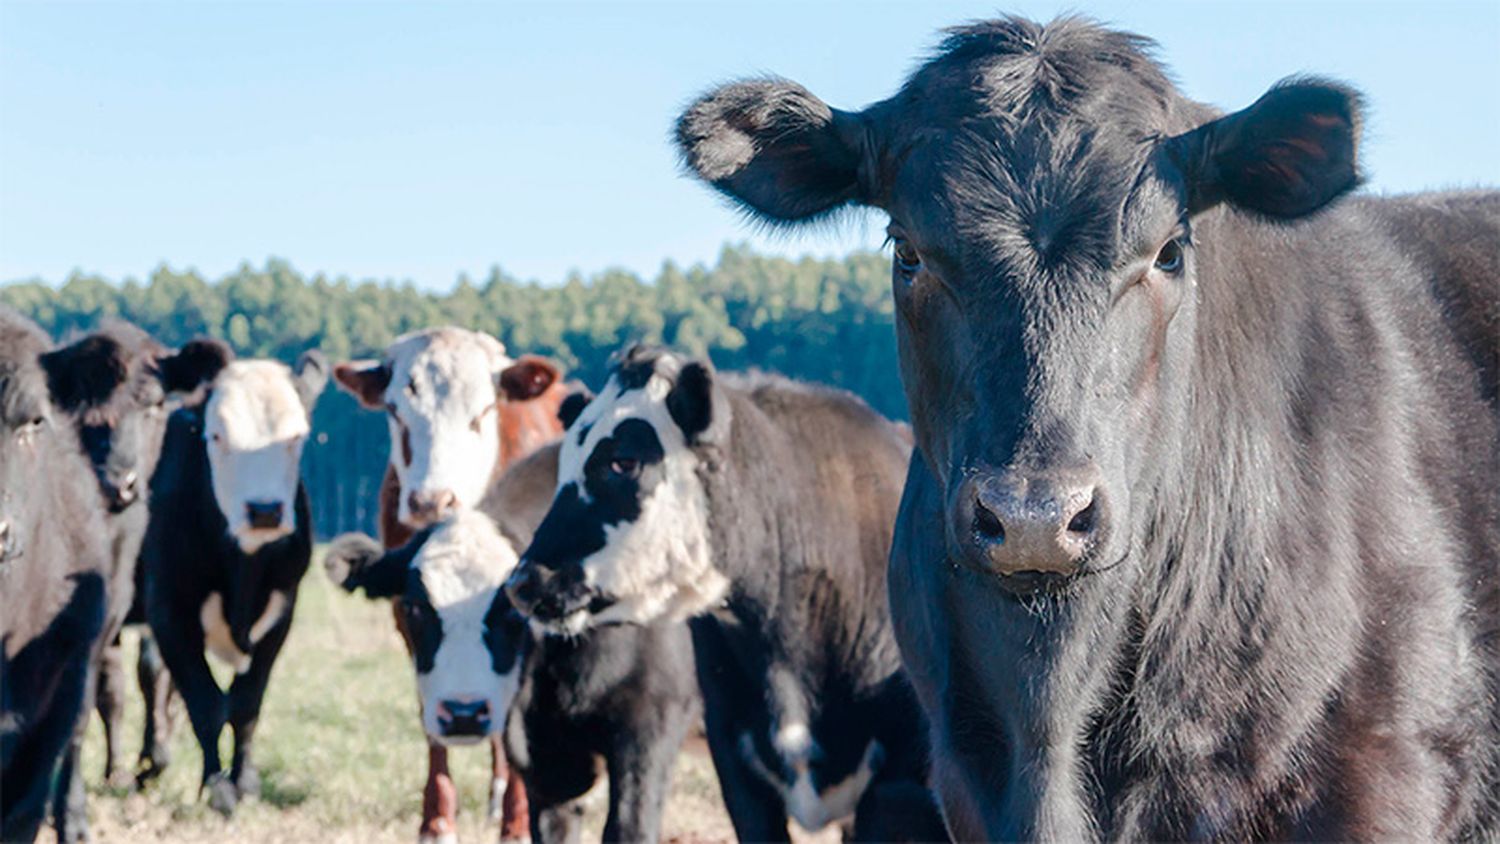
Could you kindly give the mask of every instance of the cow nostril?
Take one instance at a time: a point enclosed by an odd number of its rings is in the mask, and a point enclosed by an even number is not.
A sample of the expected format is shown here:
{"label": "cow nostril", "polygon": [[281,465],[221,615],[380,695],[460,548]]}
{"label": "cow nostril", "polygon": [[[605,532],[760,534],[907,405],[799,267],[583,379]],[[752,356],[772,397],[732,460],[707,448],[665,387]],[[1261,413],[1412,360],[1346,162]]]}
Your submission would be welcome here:
{"label": "cow nostril", "polygon": [[976,534],[987,541],[995,543],[1002,543],[1006,540],[1004,526],[996,515],[982,504],[976,502],[973,524],[973,529]]}
{"label": "cow nostril", "polygon": [[121,479],[119,486],[122,492],[134,492],[138,479],[136,471],[128,471]]}
{"label": "cow nostril", "polygon": [[1093,531],[1097,518],[1097,497],[1091,497],[1087,506],[1074,515],[1069,521],[1067,525],[1068,532],[1076,534],[1087,534]]}

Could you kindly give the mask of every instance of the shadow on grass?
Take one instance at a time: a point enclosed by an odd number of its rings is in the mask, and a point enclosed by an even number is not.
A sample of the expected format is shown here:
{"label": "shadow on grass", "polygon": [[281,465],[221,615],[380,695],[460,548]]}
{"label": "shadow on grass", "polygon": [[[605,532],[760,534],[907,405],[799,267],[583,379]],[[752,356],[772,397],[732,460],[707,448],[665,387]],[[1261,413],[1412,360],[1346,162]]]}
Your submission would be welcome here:
{"label": "shadow on grass", "polygon": [[311,795],[311,789],[307,784],[284,781],[280,767],[262,770],[262,783],[259,798],[263,803],[281,810],[295,808],[307,801]]}

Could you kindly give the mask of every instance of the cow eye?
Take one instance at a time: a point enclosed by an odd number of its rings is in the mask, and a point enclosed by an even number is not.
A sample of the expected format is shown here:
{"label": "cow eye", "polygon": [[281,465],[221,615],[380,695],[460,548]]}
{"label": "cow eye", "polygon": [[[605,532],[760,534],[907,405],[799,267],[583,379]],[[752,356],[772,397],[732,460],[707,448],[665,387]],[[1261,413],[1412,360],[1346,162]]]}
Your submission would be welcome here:
{"label": "cow eye", "polygon": [[1154,268],[1162,272],[1173,275],[1178,274],[1182,270],[1184,262],[1184,255],[1182,243],[1180,238],[1174,238],[1163,245],[1159,251],[1153,263]]}
{"label": "cow eye", "polygon": [[626,478],[634,478],[639,474],[640,468],[640,461],[630,458],[615,458],[610,465],[610,469],[612,473],[618,476]]}
{"label": "cow eye", "polygon": [[28,420],[19,427],[15,434],[17,440],[23,445],[29,445],[45,425],[47,420],[44,416],[37,416]]}
{"label": "cow eye", "polygon": [[915,274],[921,267],[921,257],[915,248],[906,240],[899,238],[893,238],[893,249],[894,261],[897,271],[905,277],[909,277]]}

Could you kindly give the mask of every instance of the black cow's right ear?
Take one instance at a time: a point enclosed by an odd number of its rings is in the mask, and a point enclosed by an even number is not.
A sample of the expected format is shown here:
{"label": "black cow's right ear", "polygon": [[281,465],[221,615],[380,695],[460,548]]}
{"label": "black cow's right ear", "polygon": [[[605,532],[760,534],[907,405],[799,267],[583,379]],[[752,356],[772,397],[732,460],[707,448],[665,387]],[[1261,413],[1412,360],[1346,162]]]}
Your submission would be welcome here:
{"label": "black cow's right ear", "polygon": [[234,358],[234,354],[227,344],[213,338],[196,338],[183,345],[178,351],[157,361],[163,389],[168,392],[192,392],[203,384],[211,382]]}
{"label": "black cow's right ear", "polygon": [[386,552],[379,543],[364,534],[352,533],[337,537],[328,547],[323,562],[325,572],[331,581],[349,593],[361,588],[370,599],[397,597],[405,591],[408,570],[412,560],[426,538],[428,532],[422,532],[401,548]]}
{"label": "black cow's right ear", "polygon": [[872,157],[868,132],[861,115],[833,109],[799,85],[779,78],[734,82],[714,90],[691,105],[678,120],[674,136],[685,168],[763,219],[775,223],[795,223],[814,219],[855,203],[872,203],[876,194],[867,160]]}
{"label": "black cow's right ear", "polygon": [[1183,170],[1188,190],[1188,210],[1193,214],[1223,202],[1276,219],[1293,219],[1313,212],[1360,184],[1357,153],[1361,123],[1361,104],[1357,92],[1336,83],[1313,79],[1295,79],[1279,83],[1249,107],[1169,140],[1167,150]]}
{"label": "black cow's right ear", "polygon": [[585,387],[581,387],[565,397],[559,406],[557,416],[564,429],[570,428],[593,398],[593,394]]}
{"label": "black cow's right ear", "polygon": [[107,399],[118,385],[123,383],[128,375],[123,358],[123,351],[112,337],[100,335],[92,335],[65,347],[47,352],[39,356],[38,361],[46,374],[49,393],[54,405],[67,412],[73,412],[83,405]]}
{"label": "black cow's right ear", "polygon": [[334,367],[333,376],[339,387],[356,398],[360,405],[367,409],[378,410],[384,408],[384,394],[390,383],[393,372],[388,364],[366,360],[340,363]]}

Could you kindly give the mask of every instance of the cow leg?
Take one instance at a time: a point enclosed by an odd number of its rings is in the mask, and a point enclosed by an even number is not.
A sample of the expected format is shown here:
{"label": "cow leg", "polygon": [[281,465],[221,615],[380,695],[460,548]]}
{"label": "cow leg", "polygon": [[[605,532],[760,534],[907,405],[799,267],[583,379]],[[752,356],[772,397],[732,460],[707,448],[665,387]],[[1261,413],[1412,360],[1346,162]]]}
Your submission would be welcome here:
{"label": "cow leg", "polygon": [[155,638],[148,629],[142,629],[137,667],[137,681],[146,707],[143,742],[137,766],[136,780],[138,787],[144,787],[159,776],[170,762],[170,740],[173,730],[171,711],[173,686]]}
{"label": "cow leg", "polygon": [[120,635],[118,631],[103,650],[99,663],[95,707],[103,724],[105,741],[104,778],[106,783],[112,786],[124,785],[120,777],[125,773],[120,766],[121,722],[124,704],[124,670]]}
{"label": "cow leg", "polygon": [[227,717],[235,739],[230,776],[237,800],[250,796],[258,796],[260,791],[260,778],[252,760],[254,735],[272,667],[290,631],[291,606],[287,608],[287,615],[255,646],[249,668],[234,678],[228,694],[229,713]]}
{"label": "cow leg", "polygon": [[921,783],[908,780],[873,782],[856,805],[852,833],[845,836],[846,840],[858,842],[922,842],[947,840],[947,832],[932,793]]}
{"label": "cow leg", "polygon": [[596,778],[596,765],[593,753],[565,739],[558,742],[538,742],[536,746],[543,752],[533,759],[534,767],[528,772],[529,780],[528,794],[533,840],[542,844],[576,844],[582,840],[583,825],[585,810],[583,798],[594,785]]}
{"label": "cow leg", "polygon": [[202,751],[203,763],[200,789],[208,789],[210,805],[216,810],[226,815],[232,812],[235,802],[234,787],[223,777],[218,749],[218,739],[226,720],[227,698],[214,679],[206,660],[203,630],[192,620],[176,617],[167,609],[152,614],[152,626],[164,663],[184,701],[195,737]]}
{"label": "cow leg", "polygon": [[622,730],[608,761],[610,799],[608,817],[603,832],[604,842],[659,841],[663,804],[669,787],[673,765],[687,729],[686,719],[680,724],[650,724],[639,730]]}
{"label": "cow leg", "polygon": [[491,735],[492,765],[492,777],[488,818],[491,822],[500,824],[500,842],[525,842],[531,839],[528,801],[525,783],[521,776],[513,775],[513,768],[509,765],[502,732]]}
{"label": "cow leg", "polygon": [[72,736],[60,762],[54,787],[52,812],[58,843],[71,844],[92,840],[87,821],[87,797],[80,764],[79,764],[83,738],[93,710],[92,701],[88,701],[82,709]]}
{"label": "cow leg", "polygon": [[457,796],[455,787],[448,769],[447,748],[429,740],[429,764],[428,777],[424,792],[422,821],[419,830],[419,844],[457,844],[456,816],[457,812]]}

